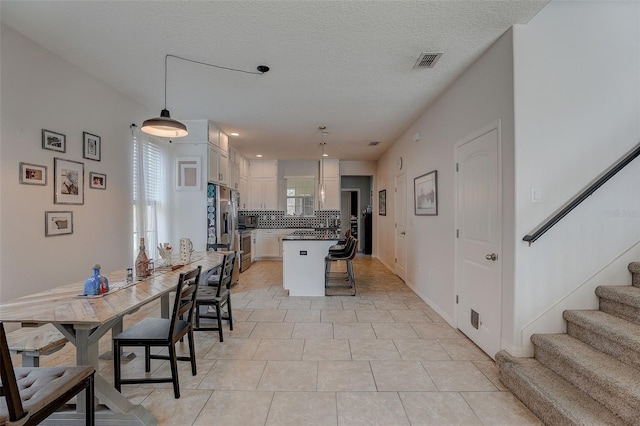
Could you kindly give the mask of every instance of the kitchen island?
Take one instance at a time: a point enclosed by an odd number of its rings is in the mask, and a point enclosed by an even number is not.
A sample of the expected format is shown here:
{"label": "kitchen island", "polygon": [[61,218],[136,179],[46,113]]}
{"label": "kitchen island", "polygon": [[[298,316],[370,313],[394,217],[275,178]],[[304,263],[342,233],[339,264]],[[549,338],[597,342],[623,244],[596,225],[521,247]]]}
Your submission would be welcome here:
{"label": "kitchen island", "polygon": [[328,253],[329,247],[338,243],[339,239],[336,232],[326,231],[311,233],[295,233],[282,238],[283,244],[283,288],[289,291],[289,296],[325,296],[324,259]]}

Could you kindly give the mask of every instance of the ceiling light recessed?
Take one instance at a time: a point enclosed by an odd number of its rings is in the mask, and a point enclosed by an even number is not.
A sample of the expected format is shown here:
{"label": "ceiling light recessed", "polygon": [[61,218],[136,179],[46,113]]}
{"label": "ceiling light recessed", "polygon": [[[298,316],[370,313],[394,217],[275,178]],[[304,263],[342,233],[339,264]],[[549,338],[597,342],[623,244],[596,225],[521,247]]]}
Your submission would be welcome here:
{"label": "ceiling light recessed", "polygon": [[329,155],[325,153],[323,153],[322,156],[324,157],[328,157]]}
{"label": "ceiling light recessed", "polygon": [[234,136],[235,137],[239,136],[239,133],[237,132],[232,132],[231,131],[230,136]]}
{"label": "ceiling light recessed", "polygon": [[261,158],[264,156],[261,154],[256,154],[256,157]]}

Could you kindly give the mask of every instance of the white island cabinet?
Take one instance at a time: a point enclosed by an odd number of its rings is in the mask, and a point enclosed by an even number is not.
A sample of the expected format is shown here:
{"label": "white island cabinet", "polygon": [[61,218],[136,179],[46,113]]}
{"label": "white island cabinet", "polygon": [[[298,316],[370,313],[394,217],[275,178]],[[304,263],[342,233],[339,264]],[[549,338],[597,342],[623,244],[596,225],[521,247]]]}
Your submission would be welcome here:
{"label": "white island cabinet", "polygon": [[337,243],[338,239],[328,239],[319,237],[301,236],[288,236],[283,239],[283,285],[284,289],[289,291],[289,296],[325,296],[324,263],[324,259],[328,252],[329,247]]}

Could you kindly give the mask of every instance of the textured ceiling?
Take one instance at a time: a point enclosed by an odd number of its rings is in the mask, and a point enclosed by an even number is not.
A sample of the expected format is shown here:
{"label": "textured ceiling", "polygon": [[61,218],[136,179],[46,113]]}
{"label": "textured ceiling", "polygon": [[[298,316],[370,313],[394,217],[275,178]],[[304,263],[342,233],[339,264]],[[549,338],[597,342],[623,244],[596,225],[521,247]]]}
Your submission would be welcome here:
{"label": "textured ceiling", "polygon": [[[376,160],[478,57],[512,25],[529,22],[548,0],[496,1],[207,1],[1,1],[2,22],[113,87],[160,113],[163,106],[164,55],[173,54],[214,64],[253,71],[260,64],[268,65],[272,71],[263,75],[236,73],[169,58],[168,65],[167,107],[175,119],[212,119],[226,132],[240,132],[230,143],[250,158],[261,152],[265,158],[288,160],[316,159],[321,155],[319,125],[327,125],[326,150],[330,157],[348,160]],[[412,69],[421,52],[444,52],[433,69]],[[377,147],[368,147],[369,141],[381,141]]]}

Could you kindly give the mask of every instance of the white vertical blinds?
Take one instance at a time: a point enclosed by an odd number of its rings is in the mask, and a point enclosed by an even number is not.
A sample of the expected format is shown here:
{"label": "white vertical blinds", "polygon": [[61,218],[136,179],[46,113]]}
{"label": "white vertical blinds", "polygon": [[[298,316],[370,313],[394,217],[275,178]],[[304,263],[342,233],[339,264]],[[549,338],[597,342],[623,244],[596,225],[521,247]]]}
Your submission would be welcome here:
{"label": "white vertical blinds", "polygon": [[144,236],[147,253],[151,259],[158,257],[157,246],[159,242],[168,237],[168,207],[167,203],[168,173],[167,175],[168,150],[164,143],[160,140],[136,130],[133,133],[133,205],[134,227],[133,232],[134,260],[138,252],[140,238]]}

